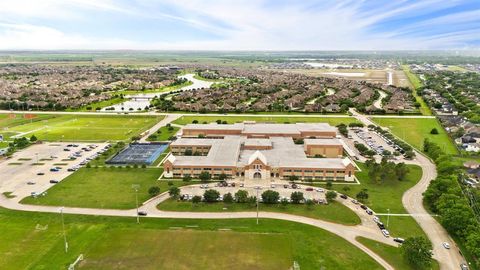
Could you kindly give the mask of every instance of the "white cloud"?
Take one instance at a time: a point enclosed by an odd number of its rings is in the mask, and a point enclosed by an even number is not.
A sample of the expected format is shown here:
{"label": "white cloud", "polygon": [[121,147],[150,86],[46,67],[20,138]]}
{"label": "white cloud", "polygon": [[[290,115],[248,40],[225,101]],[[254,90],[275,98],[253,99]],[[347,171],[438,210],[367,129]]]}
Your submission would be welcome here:
{"label": "white cloud", "polygon": [[[373,32],[370,28],[393,16],[400,18],[407,18],[413,14],[423,14],[428,11],[440,10],[455,5],[460,1],[425,0],[413,3],[405,1],[392,1],[368,10],[361,7],[369,1],[342,1],[326,0],[321,2],[312,0],[298,1],[291,1],[289,5],[279,5],[266,0],[138,0],[128,2],[108,0],[19,0],[11,1],[5,0],[0,3],[0,49],[201,49],[224,50],[336,50],[351,49],[356,50],[375,49],[427,49],[464,47],[468,42],[478,40],[478,31],[462,32],[460,28],[456,33],[446,33],[416,37],[407,33],[440,25],[451,19],[461,22],[470,22],[475,21],[474,12],[464,13],[469,17],[454,14],[419,22],[417,30],[414,25],[402,26],[390,32]],[[180,22],[193,28],[213,33],[222,38],[208,41],[199,41],[185,33],[187,41],[177,42],[142,42],[124,39],[99,37],[60,31],[61,27],[54,28],[41,25],[43,19],[65,21],[90,19],[89,15],[92,11],[103,12],[108,16],[132,15],[138,18],[155,18],[168,19],[173,27]],[[178,11],[174,13],[158,8],[159,4],[163,6],[167,5]],[[27,21],[32,18],[37,19],[36,24]],[[309,8],[315,4],[317,8]]]}

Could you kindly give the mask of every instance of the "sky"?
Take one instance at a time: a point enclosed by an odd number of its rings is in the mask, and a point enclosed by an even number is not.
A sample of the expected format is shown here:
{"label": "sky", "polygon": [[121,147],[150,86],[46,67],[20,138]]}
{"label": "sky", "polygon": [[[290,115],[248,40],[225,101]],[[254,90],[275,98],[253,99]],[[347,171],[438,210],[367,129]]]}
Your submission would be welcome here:
{"label": "sky", "polygon": [[480,0],[276,0],[0,0],[0,50],[106,50],[110,49],[155,50],[375,50],[480,49]]}

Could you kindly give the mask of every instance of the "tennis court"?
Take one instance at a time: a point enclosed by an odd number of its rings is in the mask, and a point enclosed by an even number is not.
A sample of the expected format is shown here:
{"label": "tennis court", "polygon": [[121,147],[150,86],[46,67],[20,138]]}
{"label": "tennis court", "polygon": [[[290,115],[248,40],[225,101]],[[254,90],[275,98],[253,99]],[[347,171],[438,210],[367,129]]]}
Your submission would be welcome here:
{"label": "tennis court", "polygon": [[136,143],[129,145],[105,163],[110,164],[140,164],[151,165],[167,148],[169,144],[159,143]]}

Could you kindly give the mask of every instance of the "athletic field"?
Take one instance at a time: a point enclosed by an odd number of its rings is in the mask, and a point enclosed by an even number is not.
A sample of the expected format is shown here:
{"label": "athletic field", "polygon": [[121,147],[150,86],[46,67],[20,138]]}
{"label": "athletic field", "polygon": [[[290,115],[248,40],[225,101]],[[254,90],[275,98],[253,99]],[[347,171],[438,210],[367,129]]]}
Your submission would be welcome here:
{"label": "athletic field", "polygon": [[9,115],[3,114],[0,118],[0,127],[8,129],[9,132],[15,132],[17,136],[24,136],[29,137],[34,134],[39,140],[54,141],[96,141],[119,140],[125,140],[138,135],[152,126],[163,118],[163,116],[128,116],[124,115],[120,116],[88,115],[33,115],[27,119],[20,115],[16,115],[17,118],[13,118]]}

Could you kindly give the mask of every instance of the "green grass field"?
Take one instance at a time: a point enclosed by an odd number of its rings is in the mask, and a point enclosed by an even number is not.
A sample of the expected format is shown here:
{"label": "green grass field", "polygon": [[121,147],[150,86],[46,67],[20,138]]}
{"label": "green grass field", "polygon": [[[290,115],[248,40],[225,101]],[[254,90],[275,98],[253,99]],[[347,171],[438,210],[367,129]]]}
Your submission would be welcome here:
{"label": "green grass field", "polygon": [[[121,103],[127,100],[127,99],[119,97],[115,97],[107,100],[91,103],[87,105],[85,105],[77,109],[70,109],[66,111],[84,111],[89,112],[87,111],[95,112],[96,110],[96,108],[103,108],[111,106],[117,104]],[[88,108],[90,107],[91,109],[89,110]]]}
{"label": "green grass field", "polygon": [[0,129],[10,128],[15,126],[27,124],[30,124],[34,122],[50,119],[55,118],[55,115],[47,115],[43,114],[39,115],[35,115],[34,118],[28,118],[27,114],[0,114]]}
{"label": "green grass field", "polygon": [[199,123],[208,122],[206,123],[214,122],[218,120],[227,121],[229,124],[238,122],[249,121],[265,122],[282,123],[293,123],[312,122],[316,123],[320,122],[324,123],[328,123],[335,126],[341,123],[348,124],[352,122],[358,122],[355,118],[346,116],[344,117],[306,117],[298,116],[278,117],[256,116],[211,116],[204,115],[200,116],[184,116],[172,122],[176,124],[182,125],[191,124],[193,120],[197,120]]}
{"label": "green grass field", "polygon": [[174,91],[186,86],[188,86],[194,84],[190,81],[188,81],[184,83],[179,85],[171,86],[165,86],[157,89],[141,90],[127,90],[115,92],[118,94],[129,95],[144,94],[149,93],[149,94],[153,93],[157,93],[159,94],[171,91]]}
{"label": "green grass field", "polygon": [[[78,115],[56,115],[45,118],[45,120],[36,121],[36,119],[22,124],[15,122],[9,125],[9,131],[24,135],[30,137],[33,133],[39,140],[56,141],[95,141],[118,140],[126,140],[141,133],[155,124],[163,118],[163,116],[122,116]],[[44,119],[46,116],[40,114],[39,118]],[[23,119],[19,119],[21,122]]]}
{"label": "green grass field", "polygon": [[[357,237],[357,240],[364,245],[376,253],[388,262],[392,266],[397,270],[416,270],[406,262],[403,258],[400,248],[395,247],[388,245],[369,239],[361,237]],[[439,265],[437,261],[434,260],[430,268],[428,269],[435,270],[439,269]]]}
{"label": "green grass field", "polygon": [[[401,199],[404,192],[414,185],[420,180],[422,173],[421,167],[414,165],[407,165],[410,170],[407,176],[407,179],[403,181],[389,181],[382,184],[375,183],[369,179],[367,168],[361,163],[357,163],[362,170],[361,172],[356,172],[356,176],[362,184],[360,185],[348,185],[350,190],[346,192],[342,189],[347,185],[337,184],[339,185],[333,185],[333,188],[341,193],[344,193],[354,198],[358,192],[365,188],[368,190],[369,198],[365,204],[375,211],[377,213],[387,213],[388,209],[390,209],[390,213],[407,213],[402,204],[402,200]],[[411,236],[424,236],[425,234],[413,218],[404,216],[391,216],[388,228],[393,237],[400,237],[405,238]],[[381,217],[382,222],[386,224],[387,216]]]}
{"label": "green grass field", "polygon": [[136,224],[135,218],[65,215],[66,234],[69,245],[68,254],[64,250],[62,228],[60,215],[55,213],[40,213],[13,211],[0,208],[0,231],[5,232],[0,234],[0,269],[66,269],[81,253],[85,259],[75,269],[162,269],[166,270],[189,269],[210,269],[214,270],[227,269],[237,270],[266,269],[289,269],[295,260],[302,269],[343,269],[370,270],[383,269],[373,259],[343,239],[323,230],[307,225],[278,220],[260,219],[260,225],[256,225],[254,219],[216,220],[170,219],[142,218],[140,224]]}
{"label": "green grass field", "polygon": [[[342,204],[338,203],[332,203],[328,205],[315,205],[310,208],[304,205],[297,205],[291,204],[284,207],[280,205],[272,205],[260,204],[259,210],[262,211],[287,213],[290,214],[310,217],[347,225],[353,225],[360,224],[360,219],[355,213]],[[190,202],[184,202],[170,199],[159,204],[157,208],[164,211],[214,212],[231,212],[256,211],[256,206],[246,203],[234,203],[230,204],[218,203],[204,203],[194,204]]]}
{"label": "green grass field", "polygon": [[[391,118],[378,118],[373,117],[372,120],[376,123],[391,130],[391,132],[397,136],[421,151],[423,151],[423,143],[426,138],[433,142],[437,143],[446,153],[456,155],[458,151],[446,132],[436,118],[411,118],[407,119]],[[429,133],[434,128],[438,129],[439,134],[434,135]]]}
{"label": "green grass field", "polygon": [[[154,133],[153,133],[146,139],[149,141],[165,141],[169,140],[169,138],[177,133],[180,129],[179,127],[172,126],[173,130],[169,130],[169,128],[165,126],[162,127]],[[157,138],[150,137],[153,135],[157,136],[155,137]]]}
{"label": "green grass field", "polygon": [[412,93],[416,100],[420,105],[420,112],[424,115],[432,115],[432,113],[430,109],[426,103],[421,96],[418,96],[416,90],[421,87],[422,87],[422,83],[420,79],[416,74],[412,73],[408,65],[402,65],[402,68],[408,79],[412,87]]}
{"label": "green grass field", "polygon": [[[139,185],[138,198],[140,203],[150,198],[148,193],[148,189],[153,186],[159,186],[162,193],[168,190],[167,181],[156,181],[164,169],[158,168],[135,169],[133,168],[82,168],[47,190],[47,195],[34,198],[29,196],[20,202],[26,204],[50,205],[80,207],[123,209],[130,209],[135,208],[135,193],[132,185]],[[184,185],[184,182],[178,181],[172,182],[177,186]]]}

